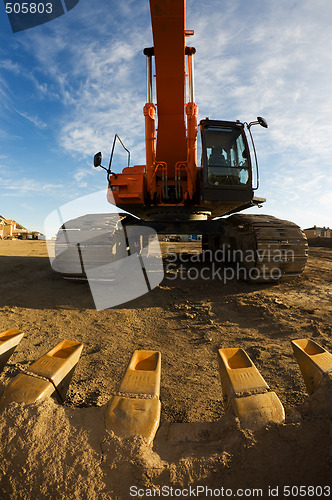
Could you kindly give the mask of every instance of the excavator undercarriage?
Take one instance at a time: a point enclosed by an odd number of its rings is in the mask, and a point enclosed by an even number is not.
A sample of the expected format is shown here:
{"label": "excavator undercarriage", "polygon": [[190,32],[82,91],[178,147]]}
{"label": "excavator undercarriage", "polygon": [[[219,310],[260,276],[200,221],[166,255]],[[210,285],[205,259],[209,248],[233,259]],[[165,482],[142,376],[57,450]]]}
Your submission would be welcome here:
{"label": "excavator undercarriage", "polygon": [[[303,232],[296,224],[266,215],[235,215],[215,220],[200,220],[198,214],[189,221],[174,221],[171,213],[167,221],[164,212],[162,221],[145,221],[129,215],[124,215],[120,217],[116,214],[97,214],[84,216],[67,222],[57,235],[56,248],[57,253],[53,268],[69,279],[87,279],[86,271],[120,260],[136,252],[142,252],[148,243],[141,233],[141,228],[146,227],[150,228],[160,235],[175,234],[202,234],[202,258],[206,261],[204,254],[209,253],[209,262],[216,261],[223,264],[237,266],[237,277],[249,282],[274,282],[299,276],[303,271],[307,260],[308,248],[307,241]],[[128,243],[126,232],[127,228],[136,228],[136,237]]]}

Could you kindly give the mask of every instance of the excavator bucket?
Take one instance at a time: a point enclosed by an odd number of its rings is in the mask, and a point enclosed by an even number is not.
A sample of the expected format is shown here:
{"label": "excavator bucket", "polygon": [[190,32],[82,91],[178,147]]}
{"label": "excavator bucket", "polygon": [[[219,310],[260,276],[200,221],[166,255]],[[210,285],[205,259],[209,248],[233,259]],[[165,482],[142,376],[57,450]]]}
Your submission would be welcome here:
{"label": "excavator bucket", "polygon": [[24,332],[16,329],[8,329],[0,334],[0,372],[2,371],[5,365],[13,353],[17,346],[24,336]]}
{"label": "excavator bucket", "polygon": [[299,365],[308,393],[310,395],[319,387],[332,383],[332,354],[327,351],[315,342],[309,339],[298,339],[291,342],[294,354]]}
{"label": "excavator bucket", "polygon": [[32,364],[27,372],[23,372],[16,376],[10,384],[5,389],[0,400],[0,406],[4,406],[14,401],[16,402],[30,404],[50,396],[55,393],[62,403],[65,398],[73,372],[81,354],[83,347],[82,343],[64,340],[38,360]]}
{"label": "excavator bucket", "polygon": [[161,360],[161,354],[157,351],[152,351],[136,350],[133,355],[119,388],[119,393],[110,400],[105,416],[105,421],[106,429],[113,432],[120,437],[126,438],[136,435],[141,435],[151,444],[159,426],[161,407],[159,398],[160,388]]}
{"label": "excavator bucket", "polygon": [[285,420],[284,408],[277,395],[271,391],[269,387],[249,357],[243,349],[235,348],[218,349],[218,359],[223,395],[224,393],[225,409],[235,414],[239,419],[242,427],[257,430],[265,426],[270,422],[281,423]]}

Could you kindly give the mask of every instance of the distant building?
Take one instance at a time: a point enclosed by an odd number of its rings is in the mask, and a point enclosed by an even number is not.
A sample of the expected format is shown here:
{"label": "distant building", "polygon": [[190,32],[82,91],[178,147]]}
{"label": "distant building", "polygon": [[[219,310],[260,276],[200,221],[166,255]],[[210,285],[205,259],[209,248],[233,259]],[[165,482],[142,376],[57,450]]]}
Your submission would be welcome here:
{"label": "distant building", "polygon": [[37,239],[40,233],[31,231],[25,228],[14,220],[8,219],[0,215],[0,239]]}
{"label": "distant building", "polygon": [[322,227],[317,227],[315,226],[310,228],[304,229],[304,233],[305,233],[308,239],[311,238],[332,238],[332,231],[330,228]]}
{"label": "distant building", "polygon": [[16,227],[16,225],[15,221],[7,219],[2,216],[0,216],[0,238],[3,239],[11,238],[13,237],[13,233]]}

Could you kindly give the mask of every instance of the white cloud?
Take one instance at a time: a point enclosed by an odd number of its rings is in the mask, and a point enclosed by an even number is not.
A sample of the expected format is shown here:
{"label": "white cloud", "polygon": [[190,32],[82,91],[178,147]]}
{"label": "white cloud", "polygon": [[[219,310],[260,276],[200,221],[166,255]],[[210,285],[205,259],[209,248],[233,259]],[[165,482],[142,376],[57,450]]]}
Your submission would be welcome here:
{"label": "white cloud", "polygon": [[14,179],[9,178],[1,178],[0,180],[2,188],[2,195],[5,196],[12,195],[16,196],[20,196],[23,194],[34,192],[40,192],[42,188],[40,184],[36,180],[32,179],[24,178],[20,179],[20,183],[15,182]]}
{"label": "white cloud", "polygon": [[87,176],[91,174],[91,172],[86,169],[80,169],[76,171],[73,176],[76,181],[79,182],[86,178]]}
{"label": "white cloud", "polygon": [[0,61],[0,68],[10,71],[16,74],[20,74],[21,73],[21,69],[18,63],[15,63],[10,60],[11,59],[4,59]]}
{"label": "white cloud", "polygon": [[0,177],[0,181],[2,192],[2,196],[14,196],[18,197],[31,195],[35,196],[37,194],[44,195],[44,194],[48,195],[55,194],[59,189],[63,189],[65,185],[58,183],[44,183],[33,178],[21,177],[19,184],[16,178],[12,175],[8,175],[5,177]]}
{"label": "white cloud", "polygon": [[38,128],[43,129],[47,127],[47,124],[40,119],[36,116],[31,115],[26,112],[17,110],[17,109],[12,108],[15,112],[24,118],[32,123]]}
{"label": "white cloud", "polygon": [[65,186],[62,184],[45,184],[43,185],[42,186],[42,190],[45,191],[60,189],[61,187],[61,189]]}

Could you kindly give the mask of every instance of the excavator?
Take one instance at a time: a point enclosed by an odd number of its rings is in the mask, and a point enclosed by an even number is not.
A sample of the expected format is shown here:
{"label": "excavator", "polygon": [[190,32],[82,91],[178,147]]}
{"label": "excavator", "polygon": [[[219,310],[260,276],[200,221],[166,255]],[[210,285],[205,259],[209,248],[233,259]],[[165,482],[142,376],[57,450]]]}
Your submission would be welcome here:
{"label": "excavator", "polygon": [[[261,117],[249,122],[218,120],[206,117],[197,123],[198,107],[194,101],[194,62],[195,48],[186,45],[186,39],[195,33],[185,28],[185,0],[150,0],[150,7],[153,37],[153,47],[143,49],[147,65],[147,101],[144,106],[146,165],[125,166],[121,173],[112,172],[112,161],[116,144],[120,142],[127,152],[130,160],[130,154],[116,133],[108,167],[102,167],[102,153],[97,153],[94,158],[94,166],[103,168],[107,171],[108,193],[107,198],[125,213],[121,218],[121,225],[147,226],[153,228],[159,235],[172,234],[202,235],[202,249],[214,252],[227,249],[230,260],[239,261],[248,272],[243,277],[249,281],[276,281],[301,275],[306,264],[308,247],[305,235],[296,224],[267,215],[238,214],[251,207],[260,207],[267,200],[254,196],[259,184],[257,157],[251,131],[252,126],[257,125],[267,128],[267,122]],[[197,143],[198,129],[201,137],[201,162],[197,162]],[[77,222],[70,221],[65,227],[74,227]],[[156,92],[156,105],[154,101],[154,88]],[[60,246],[63,234],[58,237]]]}

